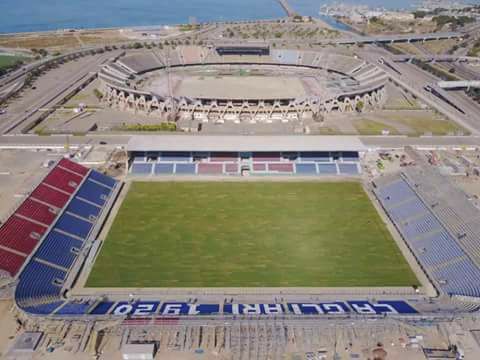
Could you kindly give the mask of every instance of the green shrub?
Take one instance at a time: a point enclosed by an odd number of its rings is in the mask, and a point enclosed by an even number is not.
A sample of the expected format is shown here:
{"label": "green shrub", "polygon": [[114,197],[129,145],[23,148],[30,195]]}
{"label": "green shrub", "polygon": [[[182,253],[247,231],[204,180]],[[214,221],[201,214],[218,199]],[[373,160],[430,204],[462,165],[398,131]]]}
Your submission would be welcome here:
{"label": "green shrub", "polygon": [[98,89],[94,89],[93,92],[96,97],[99,101],[101,101],[103,97],[103,95]]}
{"label": "green shrub", "polygon": [[140,124],[124,125],[121,130],[134,131],[167,131],[176,131],[177,129],[176,123],[170,122],[162,122],[164,123],[154,124]]}
{"label": "green shrub", "polygon": [[356,109],[354,109],[358,112],[362,112],[365,106],[364,102],[360,100],[361,101],[358,101],[356,105]]}

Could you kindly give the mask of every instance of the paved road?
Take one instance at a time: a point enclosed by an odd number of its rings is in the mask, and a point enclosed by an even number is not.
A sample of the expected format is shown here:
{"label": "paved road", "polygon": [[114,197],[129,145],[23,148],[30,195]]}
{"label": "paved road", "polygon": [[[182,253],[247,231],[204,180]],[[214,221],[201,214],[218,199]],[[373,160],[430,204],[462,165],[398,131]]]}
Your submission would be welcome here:
{"label": "paved road", "polygon": [[451,136],[437,137],[419,137],[387,136],[389,137],[381,136],[363,136],[359,138],[367,147],[388,148],[401,148],[406,146],[423,147],[480,147],[480,137],[476,136],[460,137]]}
{"label": "paved road", "polygon": [[[96,135],[81,136],[59,135],[46,136],[24,135],[14,135],[0,136],[0,149],[5,148],[37,148],[55,147],[58,148],[64,147],[67,143],[72,146],[91,145],[98,145],[102,143],[112,147],[125,147],[132,135],[127,134],[123,135],[114,134],[114,135],[100,134]],[[444,147],[480,147],[480,136],[456,137],[451,137],[447,136],[441,137],[422,137],[392,136],[362,136],[360,137],[352,136],[352,140],[360,139],[368,148],[400,148],[405,146]],[[159,143],[163,135],[158,135]]]}
{"label": "paved road", "polygon": [[51,58],[46,58],[28,64],[23,66],[16,70],[8,73],[0,78],[0,88],[1,88],[20,78],[30,71],[31,70],[44,63],[45,62],[46,62]]}
{"label": "paved road", "polygon": [[45,76],[38,79],[35,84],[39,89],[31,94],[25,94],[15,102],[12,109],[9,108],[7,113],[0,118],[0,133],[4,134],[10,132],[15,128],[20,129],[19,125],[23,125],[42,108],[54,106],[65,92],[72,90],[87,77],[89,73],[97,71],[100,65],[109,58],[113,57],[121,51],[104,53],[99,56],[80,58],[81,68],[69,72],[62,67],[50,70],[51,79],[47,80]]}
{"label": "paved road", "polygon": [[445,69],[445,71],[453,71],[450,69],[453,69],[455,76],[459,77],[466,80],[480,80],[480,68],[461,63],[441,63],[436,66],[441,67]]}
{"label": "paved road", "polygon": [[423,41],[444,39],[457,38],[462,38],[465,34],[458,32],[448,32],[442,33],[438,32],[436,33],[415,34],[397,35],[390,35],[368,36],[341,38],[330,40],[320,42],[320,44],[328,43],[343,44],[355,44],[362,43],[366,44],[371,43],[383,43],[406,42]]}
{"label": "paved road", "polygon": [[403,55],[393,55],[392,57],[395,62],[405,62],[414,59],[431,62],[461,62],[476,63],[480,62],[480,58],[478,57],[467,56],[453,55],[448,55],[426,54],[419,55],[409,54]]}
{"label": "paved road", "polygon": [[115,147],[116,146],[125,146],[132,135],[95,135],[83,136],[61,135],[42,136],[32,135],[5,135],[0,137],[0,148],[13,147],[11,148],[32,147],[62,147],[67,144],[74,146],[90,144],[91,145],[98,145],[102,143]]}
{"label": "paved road", "polygon": [[[480,106],[475,103],[462,92],[448,92],[439,88],[436,84],[440,79],[422,70],[413,64],[403,63],[394,63],[389,52],[380,48],[372,46],[367,46],[357,53],[366,60],[375,64],[381,68],[394,80],[419,98],[428,105],[436,109],[448,117],[461,125],[475,135],[480,134]],[[426,86],[431,86],[439,93],[447,98],[466,113],[464,115],[453,107],[432,94],[425,89]],[[384,64],[378,63],[382,58],[388,61],[400,74]]]}

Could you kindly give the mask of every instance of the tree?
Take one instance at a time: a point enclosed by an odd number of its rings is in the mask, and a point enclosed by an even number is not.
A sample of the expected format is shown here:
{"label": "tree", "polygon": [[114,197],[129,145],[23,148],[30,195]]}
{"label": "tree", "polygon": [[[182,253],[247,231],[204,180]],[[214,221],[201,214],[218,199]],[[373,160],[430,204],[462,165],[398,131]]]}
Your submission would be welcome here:
{"label": "tree", "polygon": [[466,16],[462,16],[458,17],[445,15],[437,15],[439,16],[435,16],[432,20],[437,24],[437,28],[441,28],[445,25],[447,24],[451,24],[452,28],[454,29],[460,26],[462,27],[469,23],[475,22],[475,18]]}
{"label": "tree", "polygon": [[415,19],[421,19],[426,18],[424,17],[428,14],[427,13],[426,11],[418,10],[419,11],[414,11],[413,14]]}
{"label": "tree", "polygon": [[356,103],[355,110],[360,113],[361,112],[362,112],[365,106],[364,102],[361,100],[360,100]]}
{"label": "tree", "polygon": [[48,54],[47,50],[46,50],[42,48],[38,50],[38,52],[42,57],[46,57]]}
{"label": "tree", "polygon": [[295,15],[293,18],[294,22],[301,22],[303,21],[303,17],[300,15]]}

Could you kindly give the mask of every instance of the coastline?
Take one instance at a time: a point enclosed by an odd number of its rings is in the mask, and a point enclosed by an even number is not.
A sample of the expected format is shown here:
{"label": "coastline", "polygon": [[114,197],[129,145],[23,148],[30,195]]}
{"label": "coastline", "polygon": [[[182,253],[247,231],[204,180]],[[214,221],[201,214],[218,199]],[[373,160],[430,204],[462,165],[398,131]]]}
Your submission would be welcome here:
{"label": "coastline", "polygon": [[[178,27],[188,25],[188,23],[170,23],[168,24],[138,25],[130,26],[97,27],[87,27],[77,28],[73,27],[69,28],[60,28],[48,30],[29,31],[11,32],[0,32],[0,37],[23,35],[46,34],[52,34],[65,33],[74,30],[74,32],[91,31],[113,31],[124,30],[141,31],[146,30],[150,31],[159,30],[170,27]],[[203,26],[229,24],[239,24],[258,23],[273,22],[278,20],[285,19],[285,17],[278,18],[265,19],[251,20],[225,21],[198,22],[197,25]]]}
{"label": "coastline", "polygon": [[[17,36],[42,35],[49,35],[66,33],[71,32],[93,32],[112,31],[129,30],[134,32],[147,31],[156,31],[188,25],[188,23],[175,23],[171,24],[159,24],[149,25],[129,26],[107,27],[77,28],[60,28],[53,30],[43,30],[19,32],[0,32],[0,38],[4,37]],[[335,30],[342,32],[351,32],[355,30],[348,25],[330,16],[331,21],[326,21],[328,16],[324,15],[320,15],[317,17],[312,17],[313,21],[328,29]],[[265,23],[280,21],[288,19],[288,17],[278,17],[276,18],[269,18],[253,20],[223,21],[200,22],[196,25],[205,26],[235,24],[242,24]]]}
{"label": "coastline", "polygon": [[[25,27],[30,27],[33,29],[28,29],[16,31],[4,31],[0,30],[0,37],[22,35],[26,36],[36,34],[51,34],[71,32],[106,31],[126,30],[135,31],[152,31],[161,30],[170,27],[177,27],[193,23],[190,21],[165,21],[157,23],[145,24],[133,24],[136,22],[142,22],[142,20],[131,20],[122,21],[119,17],[118,25],[110,26],[102,26],[99,21],[98,26],[94,24],[82,23],[82,26],[75,26],[76,21],[71,20],[71,26],[59,26],[54,29],[42,29],[43,24],[31,25],[22,25]],[[257,14],[246,14],[245,18],[226,20],[221,16],[211,19],[196,21],[195,17],[188,20],[194,20],[196,24],[204,26],[232,24],[247,24],[271,22],[288,19],[287,14],[283,11],[285,10],[280,1],[276,0],[272,0],[272,16],[266,16]],[[314,21],[329,29],[340,31],[351,31],[350,27],[335,18],[320,12],[320,6],[317,10],[311,11],[301,7],[299,12],[294,3],[295,14],[311,17]],[[132,24],[128,25],[128,21],[132,21]]]}

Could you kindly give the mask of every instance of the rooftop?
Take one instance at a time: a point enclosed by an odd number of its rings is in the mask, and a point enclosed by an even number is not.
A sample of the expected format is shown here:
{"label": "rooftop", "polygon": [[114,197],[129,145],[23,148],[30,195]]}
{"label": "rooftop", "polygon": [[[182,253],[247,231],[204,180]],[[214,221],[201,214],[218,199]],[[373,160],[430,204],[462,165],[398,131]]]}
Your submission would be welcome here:
{"label": "rooftop", "polygon": [[214,136],[192,135],[137,135],[130,138],[127,147],[128,151],[236,151],[242,152],[255,151],[364,151],[367,149],[356,136],[292,136]]}

